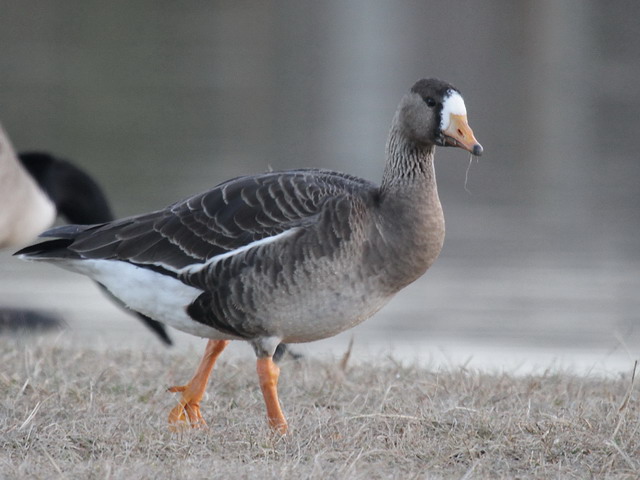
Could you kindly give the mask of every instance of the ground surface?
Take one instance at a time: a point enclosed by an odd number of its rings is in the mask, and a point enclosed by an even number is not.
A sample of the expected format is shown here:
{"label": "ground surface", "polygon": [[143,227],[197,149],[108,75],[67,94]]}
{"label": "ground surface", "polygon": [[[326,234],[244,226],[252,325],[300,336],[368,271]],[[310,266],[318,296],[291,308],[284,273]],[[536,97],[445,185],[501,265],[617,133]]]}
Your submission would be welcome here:
{"label": "ground surface", "polygon": [[582,478],[637,478],[640,474],[639,400],[631,378],[632,370],[616,378],[579,377],[555,371],[533,376],[483,373],[463,368],[431,370],[423,367],[401,365],[391,359],[381,358],[376,365],[358,363],[354,358],[343,369],[340,360],[318,362],[311,359],[283,362],[280,384],[281,400],[292,430],[285,438],[274,437],[265,426],[264,409],[252,361],[221,358],[202,408],[210,429],[172,433],[166,427],[167,414],[177,398],[165,388],[188,380],[198,360],[194,353],[126,350],[97,352],[58,341],[0,337],[0,478],[114,478],[140,479],[259,478],[288,479],[311,478]]}

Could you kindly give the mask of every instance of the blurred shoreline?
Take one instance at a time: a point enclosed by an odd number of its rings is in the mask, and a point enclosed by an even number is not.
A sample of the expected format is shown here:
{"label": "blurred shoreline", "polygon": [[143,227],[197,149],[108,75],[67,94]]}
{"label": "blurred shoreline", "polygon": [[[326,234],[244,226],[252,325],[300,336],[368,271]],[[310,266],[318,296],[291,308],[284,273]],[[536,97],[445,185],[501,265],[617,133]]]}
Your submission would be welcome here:
{"label": "blurred shoreline", "polygon": [[[437,367],[459,366],[524,374],[557,367],[581,374],[613,375],[630,370],[634,360],[640,357],[640,328],[635,320],[636,294],[638,282],[633,264],[622,270],[618,264],[610,269],[573,270],[549,267],[491,268],[442,262],[414,284],[403,291],[376,315],[359,326],[334,338],[308,344],[291,346],[294,350],[310,356],[340,356],[347,350],[350,339],[354,339],[353,362],[364,361],[380,356]],[[50,313],[62,319],[67,328],[46,337],[76,343],[92,349],[165,349],[156,338],[134,318],[113,305],[92,282],[82,276],[64,271],[50,265],[23,263],[4,254],[0,256],[0,306],[15,308],[30,308]],[[206,341],[171,329],[176,346],[166,352],[192,350],[197,359]],[[253,356],[251,349],[244,344],[231,349],[232,355]],[[621,292],[620,285],[626,285],[627,295]]]}

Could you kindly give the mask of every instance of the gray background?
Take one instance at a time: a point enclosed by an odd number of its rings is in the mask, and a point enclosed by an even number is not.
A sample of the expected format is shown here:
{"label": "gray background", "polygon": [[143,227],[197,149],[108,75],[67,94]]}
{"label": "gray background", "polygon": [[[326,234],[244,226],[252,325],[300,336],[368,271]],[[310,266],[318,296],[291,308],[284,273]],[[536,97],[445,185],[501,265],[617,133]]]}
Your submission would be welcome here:
{"label": "gray background", "polygon": [[[640,129],[640,2],[628,1],[365,1],[110,2],[50,0],[0,3],[0,119],[18,150],[41,149],[69,158],[90,172],[106,190],[118,217],[155,209],[237,175],[297,167],[327,167],[379,181],[383,169],[386,135],[398,100],[417,78],[432,76],[446,79],[463,91],[472,127],[486,154],[471,165],[465,192],[465,174],[471,158],[460,150],[439,148],[435,162],[447,223],[447,239],[440,259],[427,275],[396,298],[390,306],[355,331],[356,343],[375,351],[459,352],[477,359],[486,349],[488,358],[499,358],[497,348],[574,359],[584,352],[608,358],[615,352],[632,359],[640,352],[639,271],[640,202],[638,144]],[[14,306],[35,306],[60,312],[79,335],[153,342],[140,326],[112,307],[85,279],[47,266],[22,264],[4,252],[0,256],[0,304]],[[331,349],[331,341],[317,348]]]}

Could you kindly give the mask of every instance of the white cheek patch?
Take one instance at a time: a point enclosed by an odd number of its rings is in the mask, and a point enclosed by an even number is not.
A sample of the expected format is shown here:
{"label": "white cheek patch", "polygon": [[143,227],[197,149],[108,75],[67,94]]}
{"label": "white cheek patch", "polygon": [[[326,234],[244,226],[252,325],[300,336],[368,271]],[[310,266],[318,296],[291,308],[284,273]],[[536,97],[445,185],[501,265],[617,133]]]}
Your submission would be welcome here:
{"label": "white cheek patch", "polygon": [[441,114],[441,119],[440,130],[443,131],[449,127],[451,115],[462,115],[466,116],[467,113],[464,101],[460,94],[452,90],[450,90],[448,95],[445,97]]}

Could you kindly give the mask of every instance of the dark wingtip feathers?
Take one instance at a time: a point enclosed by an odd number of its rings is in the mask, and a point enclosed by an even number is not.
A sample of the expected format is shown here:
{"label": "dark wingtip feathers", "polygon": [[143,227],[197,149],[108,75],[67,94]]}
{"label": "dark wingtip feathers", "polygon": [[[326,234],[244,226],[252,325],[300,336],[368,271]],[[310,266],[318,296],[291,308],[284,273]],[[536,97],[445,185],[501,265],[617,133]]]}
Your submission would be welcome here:
{"label": "dark wingtip feathers", "polygon": [[56,238],[75,239],[80,233],[100,226],[104,224],[98,224],[96,225],[64,225],[52,228],[47,230],[39,235],[40,238]]}
{"label": "dark wingtip feathers", "polygon": [[16,256],[28,259],[66,258],[71,258],[76,256],[66,248],[74,241],[70,239],[60,238],[59,239],[51,240],[35,244],[24,248],[12,254]]}

